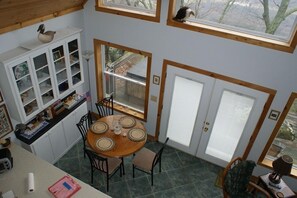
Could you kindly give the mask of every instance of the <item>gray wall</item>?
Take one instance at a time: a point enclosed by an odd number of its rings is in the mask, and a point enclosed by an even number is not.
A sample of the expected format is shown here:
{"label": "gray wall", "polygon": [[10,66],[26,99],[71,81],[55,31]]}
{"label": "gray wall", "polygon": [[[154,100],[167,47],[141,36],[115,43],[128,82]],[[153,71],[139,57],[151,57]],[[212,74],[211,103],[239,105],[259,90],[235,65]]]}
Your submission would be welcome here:
{"label": "gray wall", "polygon": [[[276,96],[272,104],[271,109],[282,111],[292,91],[297,93],[297,56],[296,51],[292,54],[269,49],[208,35],[167,26],[166,24],[168,7],[168,0],[163,0],[161,8],[161,23],[155,23],[136,19],[98,12],[94,10],[95,1],[88,1],[85,6],[84,10],[73,13],[44,22],[47,29],[56,30],[68,26],[73,26],[84,29],[82,41],[83,50],[93,50],[93,40],[94,38],[138,49],[152,53],[152,61],[151,76],[156,75],[161,76],[163,59],[167,59],[195,67],[253,83],[277,90]],[[39,23],[16,31],[0,35],[0,53],[4,52],[17,46],[21,43],[36,37],[36,31]],[[259,134],[249,155],[249,159],[257,161],[272,131],[275,126],[276,122],[266,118],[261,129]],[[152,136],[155,132],[158,102],[149,101],[148,119],[146,125],[149,132]],[[94,72],[94,60],[90,59],[90,72],[92,100],[96,101],[96,80]],[[150,95],[159,96],[160,86],[153,85],[151,78],[150,89]],[[297,192],[297,184],[296,180],[288,177],[284,177],[285,181]],[[256,175],[267,173],[269,169],[257,166],[254,173]],[[88,76],[85,69],[85,75],[86,83],[83,85],[82,90],[88,90]],[[87,64],[84,62],[87,69]]]}
{"label": "gray wall", "polygon": [[[277,90],[277,94],[272,104],[271,109],[282,111],[291,93],[297,91],[297,58],[296,49],[293,54],[247,44],[196,32],[171,27],[166,25],[168,6],[168,0],[163,0],[161,10],[161,23],[156,23],[94,11],[94,1],[88,1],[84,11],[84,23],[86,35],[86,45],[88,49],[93,49],[93,40],[94,38],[153,53],[151,75],[161,75],[163,59],[167,59],[220,74],[239,79]],[[276,122],[266,118],[258,136],[248,158],[257,161],[272,131],[275,126]],[[146,127],[152,135],[155,131],[158,103],[149,100],[149,109]],[[160,87],[153,84],[151,78],[150,89],[150,95],[154,95],[158,96]],[[270,170],[257,166],[254,173],[255,175],[267,173]],[[297,191],[296,180],[286,177],[285,180]],[[90,86],[95,92],[95,83]],[[95,80],[94,72],[90,79]],[[91,69],[94,69],[92,64]]]}

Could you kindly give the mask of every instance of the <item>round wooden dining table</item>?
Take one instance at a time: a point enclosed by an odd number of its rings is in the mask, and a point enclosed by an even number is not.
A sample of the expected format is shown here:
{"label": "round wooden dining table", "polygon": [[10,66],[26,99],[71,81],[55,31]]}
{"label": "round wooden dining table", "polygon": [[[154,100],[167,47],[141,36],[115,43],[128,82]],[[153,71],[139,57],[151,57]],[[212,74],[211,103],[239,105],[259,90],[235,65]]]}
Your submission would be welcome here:
{"label": "round wooden dining table", "polygon": [[[124,157],[133,154],[141,149],[145,145],[147,138],[146,130],[143,124],[139,121],[129,116],[119,115],[113,115],[109,116],[103,117],[92,124],[90,128],[87,133],[87,141],[90,147],[97,153],[104,156],[109,157]],[[121,134],[118,135],[114,133],[114,129],[113,122],[119,121],[124,118],[129,119],[134,122],[133,125],[126,127],[122,125]],[[103,150],[98,147],[98,141],[104,139],[111,140],[113,144],[111,149]],[[144,137],[140,140],[133,140],[133,138],[129,138],[129,133],[130,135],[131,130],[138,130],[144,132]],[[94,132],[94,127],[92,125],[96,125],[96,123],[102,124],[106,123],[108,127],[104,132],[100,133]]]}

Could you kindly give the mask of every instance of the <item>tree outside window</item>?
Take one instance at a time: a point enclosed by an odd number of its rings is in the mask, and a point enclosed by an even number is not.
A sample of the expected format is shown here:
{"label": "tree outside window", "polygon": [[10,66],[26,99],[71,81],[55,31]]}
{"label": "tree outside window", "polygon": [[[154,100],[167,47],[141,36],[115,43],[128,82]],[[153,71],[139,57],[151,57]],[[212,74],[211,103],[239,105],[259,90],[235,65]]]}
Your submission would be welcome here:
{"label": "tree outside window", "polygon": [[183,6],[188,6],[195,12],[195,16],[191,16],[188,20],[190,22],[209,26],[211,27],[220,28],[224,30],[233,31],[261,38],[266,41],[265,39],[271,39],[271,42],[282,42],[288,45],[296,45],[296,39],[295,34],[296,28],[297,4],[297,0],[275,0],[271,1],[267,0],[179,0],[175,0],[175,14],[179,8]]}
{"label": "tree outside window", "polygon": [[157,22],[161,21],[160,20],[161,0],[97,0],[96,3],[96,10],[125,16]]}

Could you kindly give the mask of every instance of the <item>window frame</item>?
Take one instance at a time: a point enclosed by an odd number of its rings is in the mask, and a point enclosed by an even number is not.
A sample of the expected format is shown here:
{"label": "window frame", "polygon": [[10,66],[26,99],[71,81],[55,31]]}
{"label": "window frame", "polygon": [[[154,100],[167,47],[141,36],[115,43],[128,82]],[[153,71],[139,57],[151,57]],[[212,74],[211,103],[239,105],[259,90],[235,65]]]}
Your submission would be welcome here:
{"label": "window frame", "polygon": [[[258,162],[260,165],[264,166],[273,170],[272,165],[272,160],[265,158],[268,152],[282,125],[284,121],[287,116],[288,112],[289,112],[292,105],[297,97],[297,93],[293,92],[290,96],[287,103],[284,108],[279,118],[271,135],[263,150]],[[297,169],[292,168],[290,176],[297,178]]]}
{"label": "window frame", "polygon": [[169,4],[167,21],[167,25],[188,30],[194,31],[207,34],[224,38],[242,42],[258,46],[272,49],[290,53],[293,53],[295,49],[297,42],[297,28],[295,28],[292,38],[289,43],[284,42],[252,35],[245,33],[238,32],[221,28],[209,26],[208,25],[200,24],[192,22],[188,22],[183,23],[172,20],[175,15],[176,0],[173,0],[169,2]]}
{"label": "window frame", "polygon": [[155,22],[160,22],[161,4],[161,0],[157,0],[156,13],[157,14],[151,14],[139,11],[132,10],[130,9],[120,8],[109,6],[104,5],[104,0],[96,0],[96,4],[95,7],[96,11],[99,11],[112,14],[134,18],[144,20]]}
{"label": "window frame", "polygon": [[96,39],[94,39],[94,44],[95,66],[96,83],[97,97],[97,101],[103,100],[104,96],[104,90],[105,90],[103,86],[105,85],[103,76],[104,74],[102,54],[102,46],[105,45],[116,48],[118,48],[138,54],[145,56],[147,56],[147,64],[146,83],[145,94],[144,109],[144,113],[141,113],[132,109],[129,109],[128,107],[117,104],[114,104],[114,108],[115,110],[128,115],[132,116],[141,120],[145,121],[147,120],[148,102],[149,98],[150,82],[151,71],[152,55],[151,53],[140,50],[135,49],[120,45],[100,40]]}

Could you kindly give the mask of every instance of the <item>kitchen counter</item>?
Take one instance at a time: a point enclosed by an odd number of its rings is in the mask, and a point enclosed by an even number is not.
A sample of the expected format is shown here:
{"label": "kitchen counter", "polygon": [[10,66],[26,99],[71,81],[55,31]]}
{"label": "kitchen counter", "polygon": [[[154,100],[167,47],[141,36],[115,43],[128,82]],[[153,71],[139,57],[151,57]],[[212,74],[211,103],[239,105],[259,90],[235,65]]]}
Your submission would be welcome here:
{"label": "kitchen counter", "polygon": [[[15,196],[24,198],[28,197],[32,198],[36,198],[53,197],[51,193],[48,191],[48,187],[50,186],[67,174],[67,173],[45,161],[40,159],[31,153],[16,144],[12,143],[9,148],[10,151],[13,158],[13,168],[1,174],[0,175],[0,191],[4,193],[11,190],[14,192]],[[83,197],[90,197],[94,198],[109,197],[109,196],[97,190],[91,186],[81,181],[70,175],[76,182],[80,184],[81,189],[73,195],[74,198]],[[31,172],[34,174],[35,190],[34,192],[28,193],[28,173]]]}

